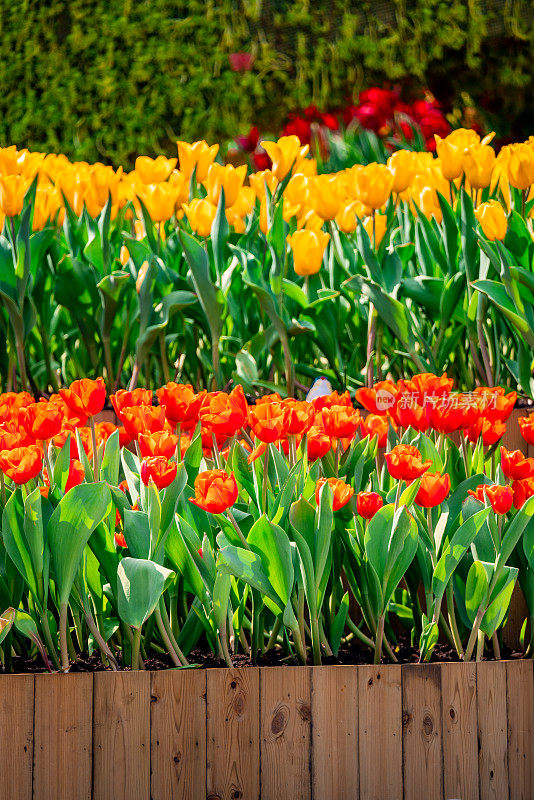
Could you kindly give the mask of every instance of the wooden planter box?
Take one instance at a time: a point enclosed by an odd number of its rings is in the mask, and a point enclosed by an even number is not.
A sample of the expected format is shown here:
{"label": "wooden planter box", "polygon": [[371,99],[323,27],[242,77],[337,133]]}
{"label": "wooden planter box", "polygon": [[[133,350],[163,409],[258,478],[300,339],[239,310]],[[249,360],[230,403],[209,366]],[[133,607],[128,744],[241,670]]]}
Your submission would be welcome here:
{"label": "wooden planter box", "polygon": [[6,800],[306,800],[487,800],[531,800],[534,796],[534,682],[532,661],[462,664],[253,668],[53,675],[0,676],[0,796]]}

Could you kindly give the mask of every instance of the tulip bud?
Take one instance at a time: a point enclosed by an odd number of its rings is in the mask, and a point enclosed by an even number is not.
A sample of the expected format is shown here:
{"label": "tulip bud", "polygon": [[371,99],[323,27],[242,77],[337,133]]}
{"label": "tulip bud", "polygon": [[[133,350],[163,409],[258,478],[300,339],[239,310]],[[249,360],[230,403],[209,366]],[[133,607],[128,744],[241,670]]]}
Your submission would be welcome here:
{"label": "tulip bud", "polygon": [[480,225],[484,234],[490,241],[499,240],[503,240],[507,231],[507,217],[503,208],[497,200],[490,200],[478,206],[474,213]]}

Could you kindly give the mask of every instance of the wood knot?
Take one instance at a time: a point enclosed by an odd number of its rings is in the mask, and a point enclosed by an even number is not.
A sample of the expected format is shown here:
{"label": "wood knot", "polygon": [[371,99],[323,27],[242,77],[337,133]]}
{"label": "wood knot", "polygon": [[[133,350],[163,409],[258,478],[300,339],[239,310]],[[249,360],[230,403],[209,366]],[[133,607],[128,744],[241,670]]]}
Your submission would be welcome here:
{"label": "wood knot", "polygon": [[372,686],[373,684],[373,678],[369,678],[368,682],[368,686]]}
{"label": "wood knot", "polygon": [[428,713],[424,715],[422,723],[425,736],[431,736],[434,729],[432,716]]}
{"label": "wood knot", "polygon": [[289,714],[287,706],[280,706],[276,711],[273,717],[271,724],[271,730],[274,736],[278,736],[282,734],[284,730],[287,725]]}
{"label": "wood knot", "polygon": [[378,672],[376,677],[378,681],[379,679],[380,681],[381,676],[380,672],[379,674]]}
{"label": "wood knot", "polygon": [[453,722],[456,718],[456,713],[454,708],[452,707],[450,707],[449,712],[450,717]]}
{"label": "wood knot", "polygon": [[174,755],[173,760],[176,764],[180,763],[181,759],[181,754],[179,751],[178,753]]}
{"label": "wood knot", "polygon": [[218,794],[214,794],[212,793],[207,796],[206,800],[222,800],[220,795]]}
{"label": "wood knot", "polygon": [[311,708],[309,704],[303,702],[298,704],[298,712],[302,720],[307,721],[311,720]]}
{"label": "wood knot", "polygon": [[402,714],[402,724],[403,726],[407,726],[411,721],[412,717],[410,713],[406,711]]}
{"label": "wood knot", "polygon": [[245,707],[245,698],[242,692],[238,692],[235,697],[233,703],[234,709],[237,716],[241,716],[243,714]]}
{"label": "wood knot", "polygon": [[243,795],[243,794],[239,789],[235,789],[231,794],[231,798],[234,800],[239,800]]}
{"label": "wood knot", "polygon": [[151,703],[156,703],[158,700],[159,699],[157,695],[153,694],[152,694],[150,699],[151,701]]}
{"label": "wood knot", "polygon": [[236,689],[237,685],[236,681],[234,680],[232,680],[230,684],[231,689]]}

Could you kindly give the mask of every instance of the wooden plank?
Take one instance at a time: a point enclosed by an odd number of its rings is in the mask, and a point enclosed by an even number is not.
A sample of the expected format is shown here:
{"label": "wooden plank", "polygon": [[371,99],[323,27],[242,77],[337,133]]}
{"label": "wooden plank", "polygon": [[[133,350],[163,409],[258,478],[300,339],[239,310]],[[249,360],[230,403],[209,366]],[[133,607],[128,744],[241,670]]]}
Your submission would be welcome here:
{"label": "wooden plank", "polygon": [[206,672],[202,670],[153,672],[151,677],[151,800],[205,800],[206,793]]}
{"label": "wooden plank", "polygon": [[260,797],[260,756],[259,735],[260,731],[259,694],[260,680],[258,667],[238,669],[207,669],[207,764],[206,777],[207,797],[219,800],[233,800],[237,798],[256,800]]}
{"label": "wooden plank", "polygon": [[91,800],[92,780],[92,729],[93,707],[93,674],[68,674],[35,675],[34,759],[34,800]]}
{"label": "wooden plank", "polygon": [[513,661],[506,662],[507,684],[508,730],[508,764],[510,800],[532,800],[534,793],[534,704],[533,664],[530,660]]}
{"label": "wooden plank", "polygon": [[311,752],[311,697],[310,674],[308,667],[276,667],[263,669],[261,673],[261,800],[280,800],[287,797],[293,800],[308,800],[311,796],[310,762]]}
{"label": "wooden plank", "polygon": [[478,662],[477,667],[477,699],[478,721],[480,800],[508,800],[509,795],[508,786],[507,720],[506,687],[506,667],[504,662]]}
{"label": "wooden plank", "polygon": [[312,779],[314,800],[357,800],[359,793],[358,747],[358,671],[356,667],[346,666],[313,667],[311,671],[312,747]]}
{"label": "wooden plank", "polygon": [[141,671],[129,672],[98,672],[94,674],[93,771],[93,800],[150,800],[150,673]]}
{"label": "wooden plank", "polygon": [[359,725],[359,736],[360,800],[400,800],[402,796],[402,712],[401,667],[397,665],[358,667]]}
{"label": "wooden plank", "polygon": [[33,744],[34,710],[34,675],[3,675],[0,680],[0,736],[1,796],[12,800],[32,800]]}
{"label": "wooden plank", "polygon": [[442,677],[443,748],[444,766],[444,797],[449,798],[461,798],[461,800],[479,800],[477,721],[476,684],[476,665],[472,663],[451,663],[441,665]]}
{"label": "wooden plank", "polygon": [[443,796],[443,772],[441,706],[441,673],[439,664],[427,664],[423,665],[402,665],[403,753],[404,797],[409,798],[423,797],[427,800],[440,800]]}

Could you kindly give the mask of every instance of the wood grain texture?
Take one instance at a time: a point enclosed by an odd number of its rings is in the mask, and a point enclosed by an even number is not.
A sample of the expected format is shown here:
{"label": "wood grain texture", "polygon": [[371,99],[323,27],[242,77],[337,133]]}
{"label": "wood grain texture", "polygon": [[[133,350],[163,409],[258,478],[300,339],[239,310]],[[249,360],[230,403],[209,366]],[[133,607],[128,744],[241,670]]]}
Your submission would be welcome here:
{"label": "wood grain texture", "polygon": [[92,784],[92,729],[93,707],[93,674],[69,674],[35,675],[34,758],[34,800],[91,800]]}
{"label": "wood grain texture", "polygon": [[258,668],[207,670],[207,759],[206,780],[207,796],[210,800],[257,800],[260,796],[260,679]]}
{"label": "wood grain texture", "polygon": [[204,800],[206,795],[206,671],[202,670],[152,672],[151,684],[151,800]]}
{"label": "wood grain texture", "polygon": [[359,795],[358,740],[358,668],[350,666],[338,666],[312,670],[312,784],[314,800],[355,800]]}
{"label": "wood grain texture", "polygon": [[443,748],[444,766],[444,797],[449,798],[461,798],[461,800],[479,800],[478,763],[476,681],[476,665],[472,663],[451,663],[441,665],[442,677]]}
{"label": "wood grain texture", "polygon": [[276,667],[263,669],[261,675],[261,800],[280,800],[287,797],[293,800],[308,800],[311,796],[311,699],[310,671],[308,667]]}
{"label": "wood grain texture", "polygon": [[34,675],[2,675],[0,679],[0,783],[2,796],[11,800],[32,800],[33,744],[34,710]]}
{"label": "wood grain texture", "polygon": [[94,674],[93,773],[93,800],[150,800],[150,673],[141,671],[130,672],[98,672]]}
{"label": "wood grain texture", "polygon": [[501,662],[479,662],[477,666],[477,700],[478,720],[480,800],[509,800],[508,780],[506,670],[505,664]]}
{"label": "wood grain texture", "polygon": [[367,800],[402,800],[402,714],[401,667],[397,665],[358,667],[359,725],[359,738],[360,798]]}
{"label": "wood grain texture", "polygon": [[441,800],[443,793],[443,771],[441,705],[441,674],[439,664],[427,664],[423,665],[402,665],[403,754],[404,798],[423,797],[427,800]]}
{"label": "wood grain texture", "polygon": [[532,660],[506,661],[508,721],[508,767],[510,800],[532,800],[534,792],[534,705],[533,664]]}

